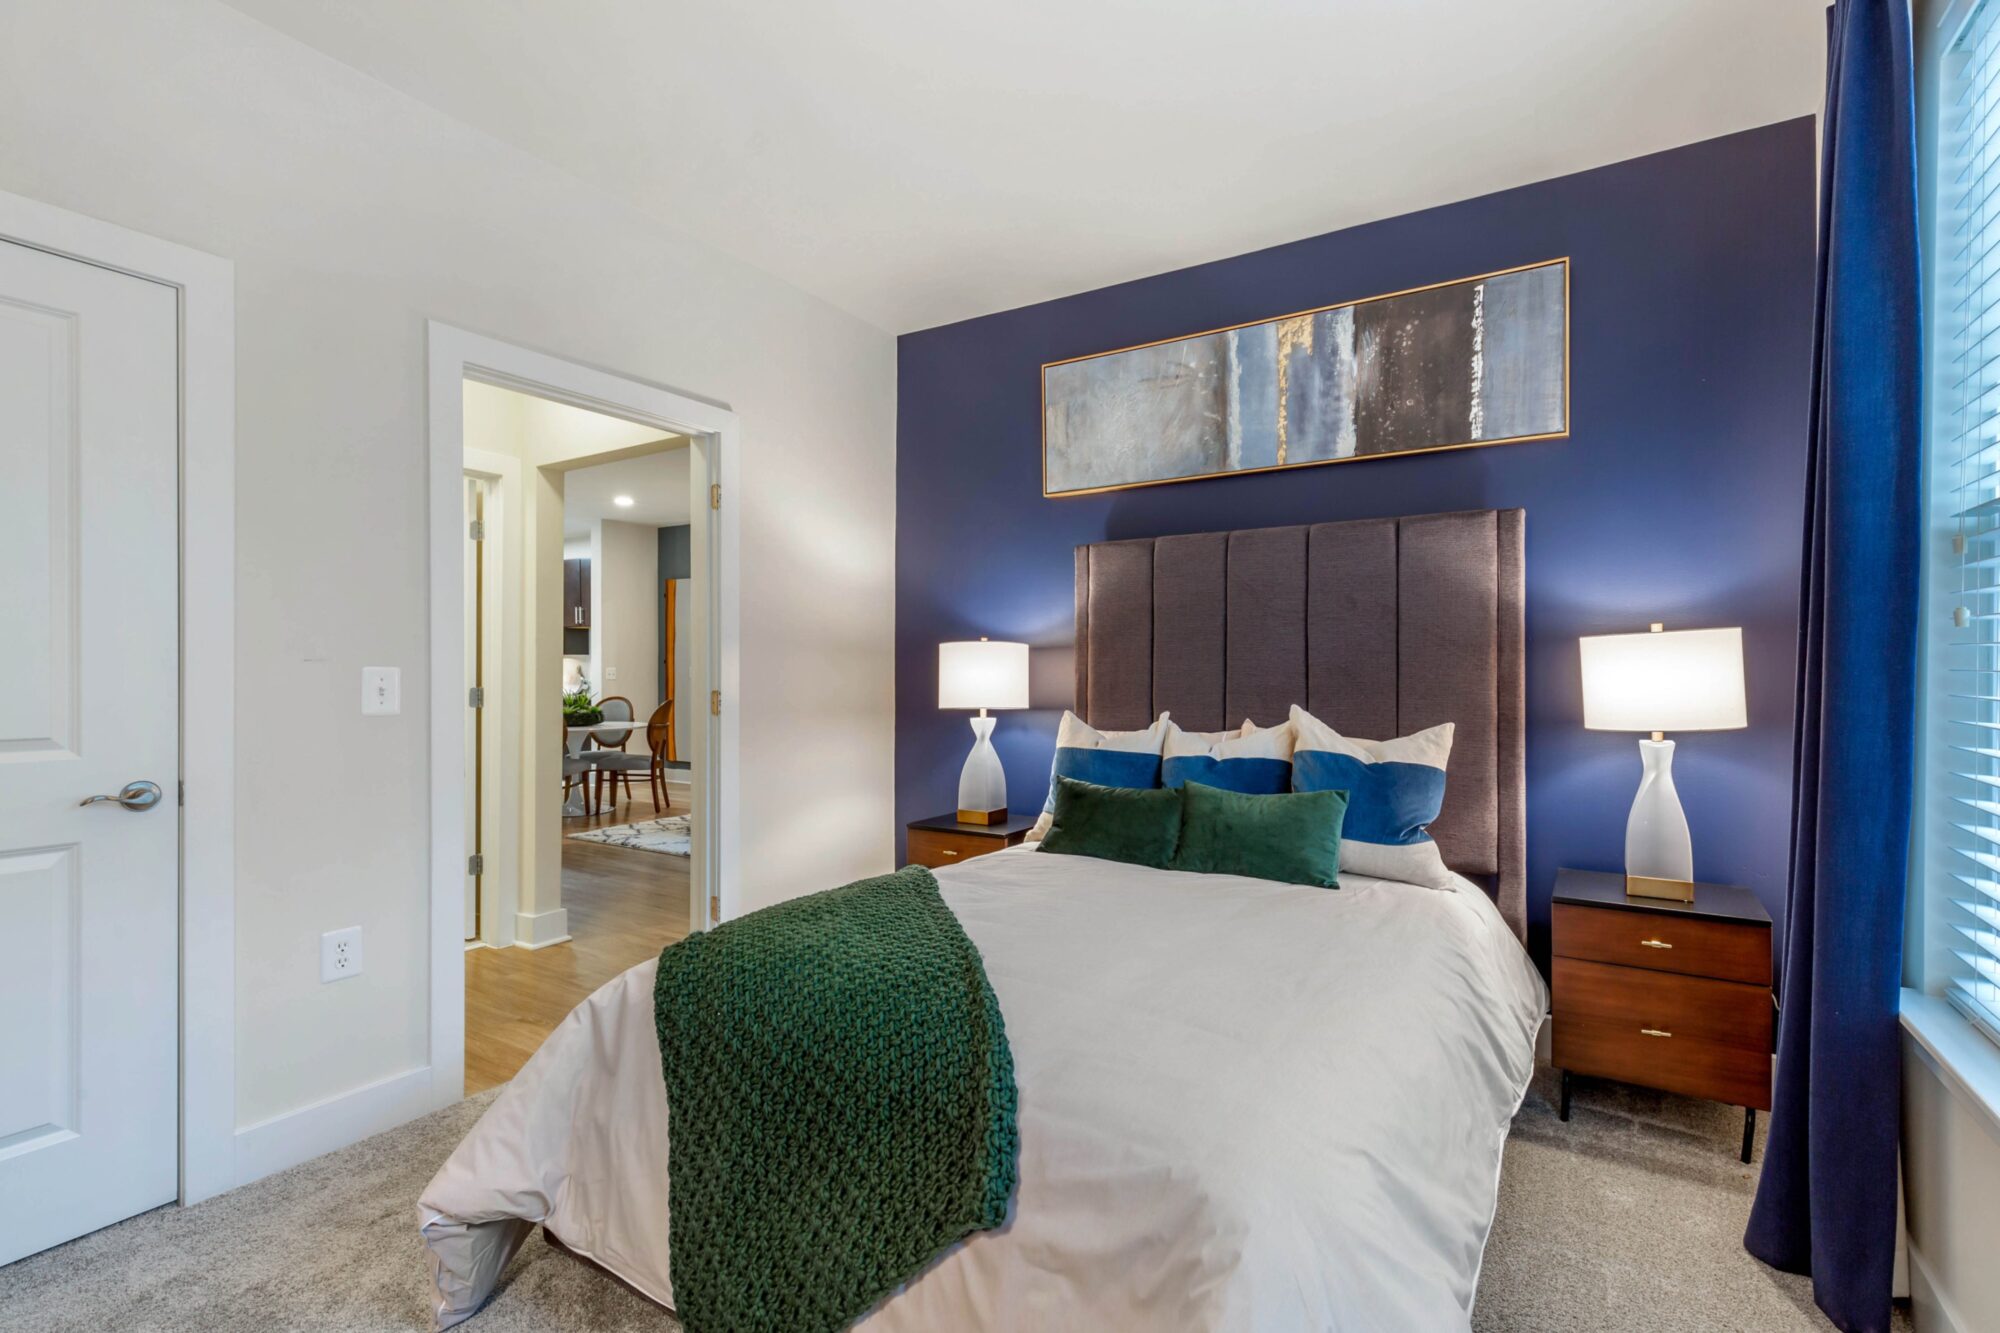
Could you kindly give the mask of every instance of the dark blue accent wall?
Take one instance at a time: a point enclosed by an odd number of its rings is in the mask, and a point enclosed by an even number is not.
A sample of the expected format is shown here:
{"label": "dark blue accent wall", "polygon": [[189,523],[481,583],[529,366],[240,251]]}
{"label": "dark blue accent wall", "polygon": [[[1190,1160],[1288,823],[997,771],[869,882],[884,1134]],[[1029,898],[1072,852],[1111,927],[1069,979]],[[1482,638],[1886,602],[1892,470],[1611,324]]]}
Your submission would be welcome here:
{"label": "dark blue accent wall", "polygon": [[[1785,885],[1813,281],[1815,154],[1813,120],[1804,118],[1241,256],[902,337],[899,342],[896,794],[899,848],[903,821],[950,810],[971,736],[965,714],[936,709],[936,643],[980,634],[1033,644],[1034,709],[1002,715],[995,736],[1016,811],[1040,807],[1060,711],[1072,703],[1073,546],[1108,539],[1489,507],[1527,510],[1529,901],[1538,954],[1544,954],[1551,882],[1558,865],[1617,869],[1639,766],[1635,737],[1581,728],[1576,636],[1588,633],[1721,625],[1745,627],[1750,728],[1677,737],[1676,775],[1693,831],[1697,876],[1749,885],[1778,917]],[[1570,438],[1175,484],[1053,501],[1041,496],[1039,374],[1041,363],[1563,256],[1572,259],[1572,433]]]}
{"label": "dark blue accent wall", "polygon": [[[691,525],[678,525],[657,528],[658,552],[658,576],[663,581],[691,578]],[[656,660],[660,663],[657,674],[657,693],[663,699],[666,692],[666,673],[665,656],[667,627],[663,615],[658,627]]]}

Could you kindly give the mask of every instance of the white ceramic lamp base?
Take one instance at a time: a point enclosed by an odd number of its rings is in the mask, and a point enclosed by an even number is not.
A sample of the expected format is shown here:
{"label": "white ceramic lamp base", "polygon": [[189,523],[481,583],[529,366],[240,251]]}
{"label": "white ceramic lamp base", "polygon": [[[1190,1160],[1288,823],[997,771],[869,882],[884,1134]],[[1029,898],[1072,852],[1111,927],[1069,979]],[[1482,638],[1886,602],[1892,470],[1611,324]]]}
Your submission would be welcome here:
{"label": "white ceramic lamp base", "polygon": [[1642,779],[1628,818],[1625,852],[1627,895],[1693,901],[1692,851],[1689,827],[1672,778],[1672,759],[1676,743],[1669,740],[1641,739],[1638,743],[1642,761]]}
{"label": "white ceramic lamp base", "polygon": [[960,822],[983,824],[1004,823],[1008,814],[1004,769],[990,740],[996,720],[983,712],[970,720],[976,740],[960,774],[957,817]]}

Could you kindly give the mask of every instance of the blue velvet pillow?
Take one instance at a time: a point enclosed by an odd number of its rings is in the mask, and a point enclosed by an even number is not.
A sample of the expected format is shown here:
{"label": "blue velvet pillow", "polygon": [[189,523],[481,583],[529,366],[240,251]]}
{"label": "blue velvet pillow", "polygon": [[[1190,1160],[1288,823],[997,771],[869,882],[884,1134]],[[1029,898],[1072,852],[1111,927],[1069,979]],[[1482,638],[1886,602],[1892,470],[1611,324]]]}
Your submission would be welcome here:
{"label": "blue velvet pillow", "polygon": [[1449,723],[1389,741],[1366,741],[1345,737],[1294,705],[1293,791],[1341,790],[1349,793],[1341,844],[1341,868],[1357,874],[1437,888],[1449,887],[1453,880],[1427,827],[1439,815],[1446,790],[1446,772],[1454,726]]}
{"label": "blue velvet pillow", "polygon": [[1101,732],[1080,720],[1073,712],[1065,711],[1060,723],[1049,785],[1042,816],[1030,839],[1045,837],[1055,809],[1059,783],[1064,777],[1105,787],[1155,789],[1161,786],[1161,749],[1170,721],[1164,712],[1151,727],[1141,731]]}

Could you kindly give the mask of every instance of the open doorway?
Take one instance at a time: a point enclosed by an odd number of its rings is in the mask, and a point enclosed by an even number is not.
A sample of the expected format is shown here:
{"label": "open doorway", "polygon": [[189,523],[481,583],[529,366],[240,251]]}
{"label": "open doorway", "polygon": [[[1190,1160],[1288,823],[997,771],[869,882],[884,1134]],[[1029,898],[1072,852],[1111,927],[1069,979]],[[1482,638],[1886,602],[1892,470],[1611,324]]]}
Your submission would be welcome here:
{"label": "open doorway", "polygon": [[[703,920],[692,901],[694,776],[688,764],[669,765],[686,678],[667,671],[663,645],[691,629],[668,621],[668,586],[690,601],[690,523],[698,497],[689,436],[469,379],[463,384],[466,533],[464,580],[466,912],[466,1088],[472,1093],[508,1080],[571,1009],[603,983],[685,935]],[[538,746],[552,750],[561,787],[522,777],[522,755]],[[554,864],[541,846],[551,803],[558,808]],[[560,656],[557,673],[538,671],[552,651]]]}
{"label": "open doorway", "polygon": [[[433,325],[433,524],[446,518],[438,492],[450,502],[451,547],[433,539],[433,696],[452,712],[433,725],[434,803],[433,955],[457,1022],[433,1027],[441,1055],[456,1043],[462,1088],[475,1092],[509,1079],[569,1011],[600,984],[727,913],[733,829],[725,777],[735,729],[723,706],[734,663],[733,545],[720,511],[722,462],[735,425],[728,412],[645,385]],[[463,848],[447,880],[444,855]],[[440,409],[457,397],[455,421]],[[440,373],[456,361],[456,384]]]}

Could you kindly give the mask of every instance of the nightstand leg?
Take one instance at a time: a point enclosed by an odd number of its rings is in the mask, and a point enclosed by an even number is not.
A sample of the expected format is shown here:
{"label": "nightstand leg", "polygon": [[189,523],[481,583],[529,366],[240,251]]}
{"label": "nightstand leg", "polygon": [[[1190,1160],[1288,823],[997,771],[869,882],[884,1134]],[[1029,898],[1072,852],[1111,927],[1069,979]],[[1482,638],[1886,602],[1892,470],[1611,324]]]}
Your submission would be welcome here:
{"label": "nightstand leg", "polygon": [[1741,1150],[1741,1161],[1746,1164],[1751,1162],[1754,1142],[1756,1113],[1755,1108],[1746,1108]]}
{"label": "nightstand leg", "polygon": [[1571,1076],[1569,1070],[1563,1069],[1560,1074],[1559,1119],[1563,1122],[1568,1122],[1570,1118],[1571,1092]]}

